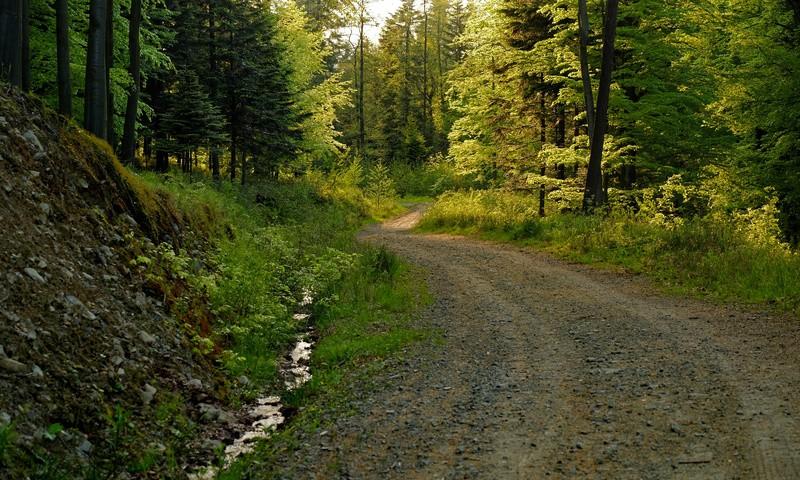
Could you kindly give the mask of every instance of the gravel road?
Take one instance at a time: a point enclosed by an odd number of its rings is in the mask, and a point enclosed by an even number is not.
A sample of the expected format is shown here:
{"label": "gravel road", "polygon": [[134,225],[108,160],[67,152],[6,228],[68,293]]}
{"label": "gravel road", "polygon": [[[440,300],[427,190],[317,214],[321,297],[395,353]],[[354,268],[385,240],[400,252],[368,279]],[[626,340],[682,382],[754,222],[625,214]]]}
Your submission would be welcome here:
{"label": "gravel road", "polygon": [[360,397],[349,414],[336,419],[331,430],[307,439],[284,468],[286,478],[423,479],[524,479],[559,478],[658,479],[800,479],[800,321],[794,318],[660,294],[639,277],[573,265],[533,251],[446,235],[419,235],[408,232],[421,214],[416,211],[400,219],[366,230],[362,240],[383,245],[426,270],[435,301],[420,321],[422,326],[443,331],[444,341],[421,344],[410,349],[401,360],[381,371],[374,380],[385,387]]}

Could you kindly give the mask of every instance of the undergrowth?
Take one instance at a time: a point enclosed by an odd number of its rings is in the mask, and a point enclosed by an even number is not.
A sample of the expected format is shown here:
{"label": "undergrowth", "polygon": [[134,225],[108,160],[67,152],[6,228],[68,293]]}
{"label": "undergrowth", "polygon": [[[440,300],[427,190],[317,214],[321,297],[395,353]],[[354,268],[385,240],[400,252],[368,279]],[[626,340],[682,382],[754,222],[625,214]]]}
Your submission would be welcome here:
{"label": "undergrowth", "polygon": [[[669,290],[749,303],[773,304],[782,310],[800,311],[800,256],[779,240],[773,202],[760,208],[729,211],[706,206],[708,202],[692,202],[692,192],[680,191],[680,195],[670,195],[678,188],[668,183],[662,190],[672,188],[673,192],[662,191],[640,201],[638,214],[618,209],[604,215],[585,215],[566,213],[554,213],[543,218],[538,217],[538,199],[530,195],[500,191],[480,191],[444,194],[432,205],[420,223],[419,230],[475,235],[490,240],[513,242],[536,247],[579,262],[623,267],[631,271],[649,275]],[[688,208],[703,214],[689,215]]]}
{"label": "undergrowth", "polygon": [[[312,357],[313,379],[301,389],[287,393],[286,403],[295,408],[315,412],[325,404],[343,399],[342,380],[427,334],[409,326],[409,319],[428,298],[417,274],[386,250],[359,244],[354,237],[364,223],[400,213],[401,209],[391,196],[358,187],[358,179],[364,172],[350,168],[324,176],[312,174],[305,178],[266,183],[244,188],[228,184],[216,185],[208,181],[190,181],[186,177],[145,173],[140,176],[154,189],[170,194],[182,212],[204,211],[204,215],[192,217],[196,227],[209,235],[212,246],[205,271],[193,271],[191,254],[182,251],[170,258],[168,254],[156,263],[172,263],[172,270],[191,272],[188,279],[194,290],[206,291],[214,321],[210,332],[193,332],[198,355],[213,355],[231,379],[239,379],[233,401],[245,401],[263,392],[266,385],[281,389],[277,373],[281,356],[307,324],[292,317],[297,304],[308,291],[314,298],[312,318],[319,338]],[[223,479],[251,466],[248,457],[223,475]]]}

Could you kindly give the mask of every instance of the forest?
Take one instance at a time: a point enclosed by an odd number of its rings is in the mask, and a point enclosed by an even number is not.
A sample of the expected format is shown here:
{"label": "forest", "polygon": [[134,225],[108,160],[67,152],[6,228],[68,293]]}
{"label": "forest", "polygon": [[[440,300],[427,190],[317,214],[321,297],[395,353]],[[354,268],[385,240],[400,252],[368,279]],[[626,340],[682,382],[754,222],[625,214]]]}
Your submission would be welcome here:
{"label": "forest", "polygon": [[[549,198],[559,210],[587,209],[609,204],[638,210],[643,190],[677,183],[687,188],[721,180],[747,193],[726,208],[760,207],[774,201],[784,241],[798,241],[797,139],[794,113],[798,4],[792,0],[679,2],[461,1],[402,1],[385,21],[376,40],[364,33],[373,24],[368,1],[174,2],[149,1],[55,2],[28,0],[3,4],[3,68],[10,82],[36,94],[61,113],[76,118],[92,133],[108,141],[124,163],[164,172],[175,162],[184,171],[202,170],[216,179],[276,178],[315,169],[329,171],[341,162],[361,161],[365,166],[383,165],[399,181],[420,168],[449,170],[465,187],[510,189],[542,196],[542,214]],[[688,199],[673,215],[703,215]],[[428,195],[431,184],[401,186]]]}
{"label": "forest", "polygon": [[[396,478],[452,474],[460,478],[621,477],[628,457],[643,477],[668,478],[679,465],[701,478],[745,472],[743,478],[763,478],[760,457],[795,451],[775,461],[778,475],[799,467],[796,422],[753,427],[753,435],[783,439],[757,447],[727,444],[741,425],[727,420],[758,400],[784,398],[786,414],[800,407],[788,392],[799,384],[796,368],[800,273],[800,0],[0,0],[0,171],[2,184],[0,294],[0,391],[0,478]],[[493,361],[516,355],[521,338],[548,338],[563,353],[514,358],[518,365],[558,361],[578,372],[564,384],[595,375],[593,393],[560,398],[595,423],[563,426],[553,445],[547,438],[469,452],[468,439],[492,425],[485,417],[448,417],[417,432],[393,416],[410,408],[400,395],[376,397],[364,378],[386,367],[391,382],[409,372],[402,355],[423,350],[450,368],[443,378],[474,392],[476,399],[510,418],[525,404],[516,389],[506,404],[475,386],[515,374],[472,367],[486,341]],[[616,372],[635,398],[648,396],[636,389],[674,382],[708,400],[686,425],[666,414],[646,422],[666,429],[648,437],[654,457],[638,454],[642,441],[621,442],[619,457],[580,459],[609,443],[586,410],[611,385],[602,372]],[[377,423],[400,431],[395,450],[378,447],[379,427],[337,423],[351,405],[386,412]],[[755,352],[761,345],[779,380],[762,386],[753,360],[721,360],[711,352]],[[551,445],[538,463],[511,468],[481,455],[498,448],[519,459],[535,443]],[[665,334],[701,366],[702,372],[683,375],[679,358],[652,353]],[[433,367],[414,363],[415,387],[436,399],[440,385]],[[460,434],[445,453],[422,457],[449,421]],[[707,387],[717,381],[738,385],[744,407],[735,409]],[[620,363],[666,365],[640,379],[634,369],[600,362],[639,350]],[[551,330],[503,330],[501,316],[522,325],[539,314]],[[580,263],[634,283],[629,296],[608,280],[574,266]],[[41,332],[64,330],[83,339],[71,348]],[[585,326],[577,311],[600,312],[602,327]],[[453,337],[476,352],[470,361],[448,347]],[[689,300],[652,300],[640,276],[662,293]],[[633,334],[624,349],[611,333],[622,329],[650,333]],[[646,311],[662,311],[679,325],[665,328]],[[580,338],[583,327],[599,337],[594,352]],[[730,407],[733,411],[712,419],[714,434],[692,430]],[[639,438],[638,426],[626,424],[616,431],[625,438]],[[613,401],[650,416],[633,398]],[[246,430],[254,418],[275,436]],[[530,426],[556,421],[530,412]],[[462,293],[475,291],[479,306],[463,303]],[[327,436],[351,443],[333,452]],[[80,323],[100,317],[92,335]],[[711,372],[743,371],[719,381]],[[686,431],[707,443],[698,451]],[[442,403],[423,413],[439,419]],[[575,346],[586,362],[564,354]],[[522,385],[536,375],[497,385]],[[271,417],[252,416],[271,404]],[[441,322],[452,313],[461,327]],[[515,258],[517,247],[537,253]],[[701,336],[717,347],[694,345]],[[565,432],[588,437],[576,444]]]}

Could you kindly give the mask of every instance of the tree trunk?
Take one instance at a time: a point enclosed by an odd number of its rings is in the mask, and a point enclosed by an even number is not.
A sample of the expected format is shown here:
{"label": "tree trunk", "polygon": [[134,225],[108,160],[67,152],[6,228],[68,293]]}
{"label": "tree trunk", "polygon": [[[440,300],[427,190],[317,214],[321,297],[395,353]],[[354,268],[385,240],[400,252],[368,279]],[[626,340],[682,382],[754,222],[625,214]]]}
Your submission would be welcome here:
{"label": "tree trunk", "polygon": [[359,98],[358,102],[359,130],[359,145],[361,160],[365,159],[365,115],[364,96],[365,92],[364,61],[364,48],[365,38],[364,31],[366,19],[365,16],[365,5],[361,2],[359,41],[360,60],[359,67],[359,77],[358,90]]}
{"label": "tree trunk", "polygon": [[20,53],[21,61],[21,87],[23,91],[28,92],[31,90],[32,77],[31,72],[30,37],[30,0],[22,0],[21,17],[21,38]]}
{"label": "tree trunk", "polygon": [[799,25],[800,25],[800,0],[787,0],[788,5],[792,10],[794,14],[795,23]]}
{"label": "tree trunk", "polygon": [[605,204],[606,200],[603,186],[602,161],[605,133],[607,129],[610,89],[614,65],[614,59],[617,19],[619,0],[608,0],[604,33],[603,53],[597,105],[595,112],[595,121],[588,172],[583,202],[584,211],[589,211],[593,208]]}
{"label": "tree trunk", "polygon": [[588,53],[589,31],[590,27],[586,0],[578,0],[578,15],[580,34],[580,50],[579,54],[582,80],[589,138],[591,143],[594,136],[594,130],[595,120],[593,92],[588,61]]}
{"label": "tree trunk", "polygon": [[241,155],[241,185],[244,186],[246,185],[247,177],[247,156],[246,152],[243,151]]}
{"label": "tree trunk", "polygon": [[108,144],[116,151],[116,135],[114,119],[114,102],[111,75],[111,69],[113,65],[113,0],[107,0],[106,15],[105,44],[106,66],[105,75],[107,99],[106,105],[107,109],[106,119],[107,123],[106,132]]}
{"label": "tree trunk", "polygon": [[107,0],[90,0],[89,36],[88,41],[86,69],[85,96],[85,127],[89,132],[102,139],[107,139],[107,100],[108,102],[106,75],[106,55],[105,51],[106,41]]}
{"label": "tree trunk", "polygon": [[429,101],[428,88],[428,13],[427,0],[423,0],[423,84],[423,93],[422,91],[423,101],[422,111],[423,117],[423,132],[427,140],[430,137],[429,116],[429,109],[428,105]]}
{"label": "tree trunk", "polygon": [[129,25],[129,51],[130,57],[129,70],[132,80],[132,84],[127,101],[124,128],[121,151],[122,162],[126,164],[136,163],[137,128],[139,93],[141,81],[140,31],[142,12],[142,0],[131,0]]}
{"label": "tree trunk", "polygon": [[156,152],[156,164],[155,168],[157,172],[165,173],[169,171],[169,157],[168,153],[162,150],[158,149]]}
{"label": "tree trunk", "polygon": [[68,0],[56,0],[56,4],[57,56],[57,76],[59,107],[59,113],[67,117],[72,117],[72,95],[70,50],[69,31],[69,21]]}
{"label": "tree trunk", "polygon": [[13,86],[22,87],[22,56],[21,56],[23,7],[22,0],[0,0],[0,78],[7,79]]}
{"label": "tree trunk", "polygon": [[[540,141],[543,149],[546,142],[546,130],[547,124],[546,117],[547,113],[545,93],[543,90],[540,94]],[[545,217],[546,185],[543,180],[541,181],[539,195],[539,217]],[[543,178],[546,174],[546,164],[543,160],[540,170],[540,174]],[[544,76],[542,75],[541,79],[542,83],[542,87],[544,87]]]}
{"label": "tree trunk", "polygon": [[232,183],[236,180],[237,150],[237,145],[236,138],[233,134],[231,137],[230,156],[230,160],[229,169],[230,179]]}

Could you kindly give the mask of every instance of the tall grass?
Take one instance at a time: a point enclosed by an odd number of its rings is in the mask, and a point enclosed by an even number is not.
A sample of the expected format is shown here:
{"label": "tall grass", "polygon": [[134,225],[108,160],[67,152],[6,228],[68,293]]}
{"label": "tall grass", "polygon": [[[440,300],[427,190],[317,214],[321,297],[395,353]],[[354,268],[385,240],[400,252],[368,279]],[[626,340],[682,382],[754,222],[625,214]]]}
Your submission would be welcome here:
{"label": "tall grass", "polygon": [[707,295],[726,300],[774,304],[783,309],[798,311],[800,307],[800,256],[767,234],[759,234],[759,222],[747,216],[725,215],[711,215],[678,221],[667,224],[655,222],[649,216],[620,213],[603,216],[596,215],[556,214],[542,218],[537,217],[538,199],[531,196],[500,191],[483,191],[445,194],[426,212],[419,227],[423,231],[440,231],[475,235],[494,240],[515,242],[536,247],[579,262],[620,266],[635,272],[648,274],[669,289]]}

